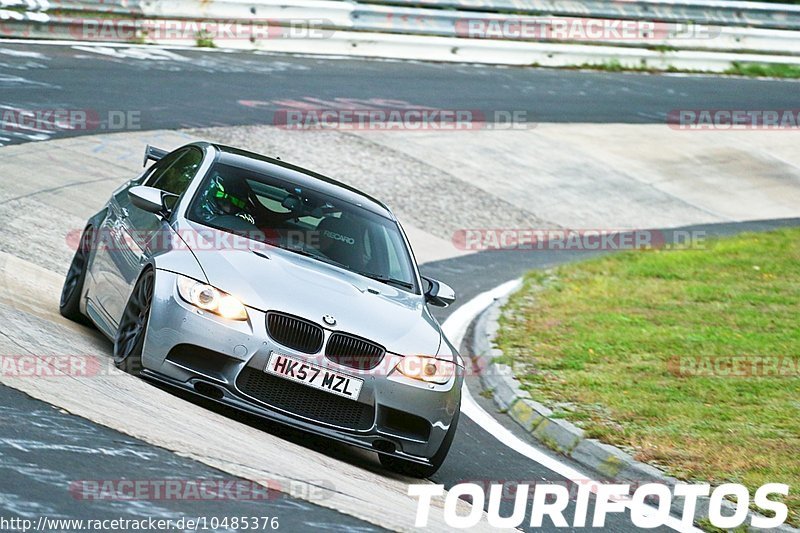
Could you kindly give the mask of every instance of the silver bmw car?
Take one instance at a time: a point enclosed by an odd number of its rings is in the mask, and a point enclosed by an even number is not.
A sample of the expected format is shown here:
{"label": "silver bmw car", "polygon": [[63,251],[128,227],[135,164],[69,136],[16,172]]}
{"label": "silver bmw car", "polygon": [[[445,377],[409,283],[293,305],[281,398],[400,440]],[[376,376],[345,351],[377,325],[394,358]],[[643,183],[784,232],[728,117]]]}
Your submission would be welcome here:
{"label": "silver bmw car", "polygon": [[394,215],[383,203],[340,182],[276,159],[212,143],[192,143],[170,153],[148,146],[145,151],[145,172],[116,190],[104,208],[88,220],[61,292],[60,312],[68,318],[95,326],[114,342],[114,363],[125,371],[192,392],[243,411],[377,452],[385,468],[416,477],[429,477],[441,466],[451,445],[459,418],[463,362],[426,306],[446,306],[456,299],[451,287],[420,275],[406,236]]}

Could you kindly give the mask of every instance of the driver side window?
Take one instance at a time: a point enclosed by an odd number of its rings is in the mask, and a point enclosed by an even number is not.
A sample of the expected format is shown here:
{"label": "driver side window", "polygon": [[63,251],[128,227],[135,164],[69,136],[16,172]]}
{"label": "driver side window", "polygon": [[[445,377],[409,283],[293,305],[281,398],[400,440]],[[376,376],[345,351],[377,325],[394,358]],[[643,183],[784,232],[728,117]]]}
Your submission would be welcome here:
{"label": "driver side window", "polygon": [[158,167],[154,171],[148,181],[148,185],[179,196],[187,189],[202,163],[204,153],[198,148],[190,147],[170,154],[157,163]]}

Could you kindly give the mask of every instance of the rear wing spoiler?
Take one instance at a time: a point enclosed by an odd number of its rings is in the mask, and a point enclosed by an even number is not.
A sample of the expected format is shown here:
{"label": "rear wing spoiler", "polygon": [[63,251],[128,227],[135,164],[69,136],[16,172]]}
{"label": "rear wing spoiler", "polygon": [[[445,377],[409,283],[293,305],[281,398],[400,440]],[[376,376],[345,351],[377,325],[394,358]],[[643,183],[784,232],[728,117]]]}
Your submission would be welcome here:
{"label": "rear wing spoiler", "polygon": [[168,154],[169,152],[165,150],[154,147],[148,144],[145,149],[143,164],[143,166],[146,166],[148,161],[152,161],[156,162],[160,160]]}

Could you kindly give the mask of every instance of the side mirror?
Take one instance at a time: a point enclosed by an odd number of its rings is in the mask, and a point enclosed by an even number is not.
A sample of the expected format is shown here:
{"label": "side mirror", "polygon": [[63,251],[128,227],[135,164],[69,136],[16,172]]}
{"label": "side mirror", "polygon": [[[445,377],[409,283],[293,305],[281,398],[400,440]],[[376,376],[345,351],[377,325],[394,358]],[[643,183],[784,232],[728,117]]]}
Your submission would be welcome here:
{"label": "side mirror", "polygon": [[135,186],[128,190],[128,195],[133,205],[145,211],[153,213],[162,216],[168,216],[170,209],[167,205],[171,203],[174,208],[174,201],[169,201],[176,196],[156,188],[145,186]]}
{"label": "side mirror", "polygon": [[444,283],[434,279],[422,276],[423,280],[427,281],[430,286],[425,292],[424,295],[427,303],[440,307],[446,307],[455,302],[456,298],[455,292],[451,287]]}

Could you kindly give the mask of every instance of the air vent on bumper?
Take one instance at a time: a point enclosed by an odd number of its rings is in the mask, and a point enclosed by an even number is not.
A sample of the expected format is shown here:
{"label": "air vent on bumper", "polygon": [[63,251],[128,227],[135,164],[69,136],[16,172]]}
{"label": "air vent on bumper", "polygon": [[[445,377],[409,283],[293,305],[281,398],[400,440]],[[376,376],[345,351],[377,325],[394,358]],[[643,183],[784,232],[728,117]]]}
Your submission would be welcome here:
{"label": "air vent on bumper", "polygon": [[250,367],[245,367],[235,383],[241,392],[263,403],[291,414],[322,423],[353,430],[365,430],[373,427],[375,410],[371,405],[337,396],[333,394],[285,379],[270,375]]}

